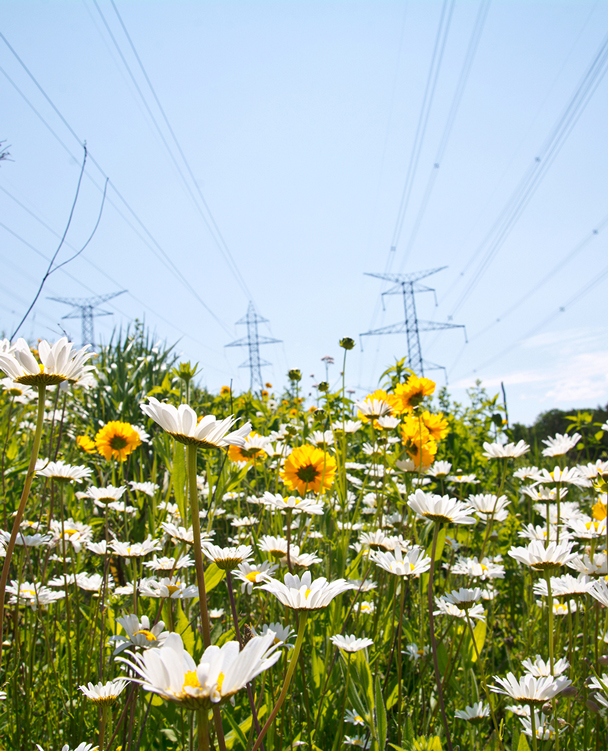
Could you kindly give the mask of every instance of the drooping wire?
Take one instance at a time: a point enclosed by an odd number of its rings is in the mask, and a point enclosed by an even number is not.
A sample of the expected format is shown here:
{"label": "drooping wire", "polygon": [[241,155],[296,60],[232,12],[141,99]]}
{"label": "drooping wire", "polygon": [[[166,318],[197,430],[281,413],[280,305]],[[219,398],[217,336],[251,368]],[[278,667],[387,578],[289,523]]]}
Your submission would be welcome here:
{"label": "drooping wire", "polygon": [[[197,181],[187,158],[155,90],[123,20],[114,1],[110,1],[135,57],[168,129],[206,212],[206,216],[202,211],[201,214],[210,231],[215,243],[224,257],[237,281],[249,300],[253,302],[253,298],[245,280],[239,269],[226,241],[221,232]],[[184,183],[187,184],[184,178]]]}
{"label": "drooping wire", "polygon": [[580,289],[546,318],[527,332],[526,334],[466,374],[464,377],[471,375],[500,359],[517,347],[521,342],[533,336],[571,307],[585,297],[608,276],[608,265],[603,270],[590,281]]}
{"label": "drooping wire", "polygon": [[491,0],[481,0],[459,78],[433,165],[430,172],[419,210],[413,224],[409,239],[404,252],[400,270],[404,270],[416,239],[430,200],[431,196],[456,118],[471,70],[488,13]]}
{"label": "drooping wire", "polygon": [[472,277],[452,309],[449,318],[452,318],[468,299],[477,285],[504,244],[508,236],[535,193],[585,109],[606,73],[608,60],[608,34],[603,40],[592,61],[542,147],[513,192],[481,244],[478,247],[463,270],[463,275],[469,269],[479,255],[484,254],[473,273]]}
{"label": "drooping wire", "polygon": [[[114,184],[110,179],[109,185],[133,219],[149,239],[148,243],[118,207],[115,202],[108,198],[108,202],[115,208],[118,213],[143,241],[152,252],[190,292],[220,326],[230,335],[233,334],[228,327],[211,309],[162,247]],[[82,146],[84,145],[76,133],[46,93],[35,77],[2,33],[0,31],[0,37],[4,42],[48,103],[77,142]],[[1,71],[30,107],[73,159],[77,161],[73,153],[26,97],[21,90],[0,66]],[[90,160],[100,172],[104,179],[108,179],[107,175],[93,155],[89,152]],[[101,192],[103,190],[87,171],[86,175]]]}
{"label": "drooping wire", "polygon": [[412,189],[425,136],[438,78],[452,18],[455,0],[444,0],[442,8],[430,66],[410,157],[394,230],[392,238],[387,271],[390,270],[401,235],[411,196]]}

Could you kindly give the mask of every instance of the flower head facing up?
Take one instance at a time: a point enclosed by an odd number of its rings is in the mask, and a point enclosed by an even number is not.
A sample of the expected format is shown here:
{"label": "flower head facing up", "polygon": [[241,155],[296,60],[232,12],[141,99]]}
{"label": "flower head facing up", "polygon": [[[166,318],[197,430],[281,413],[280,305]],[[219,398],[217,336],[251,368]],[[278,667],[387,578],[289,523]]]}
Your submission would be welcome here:
{"label": "flower head facing up", "polygon": [[88,479],[92,470],[83,466],[75,466],[67,464],[61,460],[57,461],[51,461],[44,459],[37,459],[35,469],[37,477],[45,477],[61,482],[76,482],[80,483],[84,479]]}
{"label": "flower head facing up", "polygon": [[138,647],[144,649],[149,649],[155,647],[159,647],[165,640],[170,633],[164,630],[164,621],[158,621],[155,625],[151,626],[148,617],[144,615],[139,619],[137,615],[129,614],[129,615],[117,618],[117,620],[126,633],[110,637],[110,641],[118,643],[118,645],[114,651],[114,655],[118,654],[129,647]]}
{"label": "flower head facing up", "polygon": [[148,397],[148,403],[140,405],[143,412],[178,441],[185,444],[196,445],[202,448],[224,448],[230,445],[244,446],[246,438],[251,430],[251,424],[247,423],[235,431],[229,432],[236,422],[236,418],[232,416],[219,421],[212,414],[199,418],[190,406],[183,403],[177,408],[172,405],[160,402],[155,397]]}
{"label": "flower head facing up", "polygon": [[228,447],[228,458],[233,462],[242,464],[249,462],[256,462],[264,459],[268,456],[268,452],[270,441],[267,437],[262,436],[253,431],[244,440],[244,446],[232,445]]}
{"label": "flower head facing up", "polygon": [[474,511],[473,507],[467,504],[451,498],[447,495],[443,496],[432,494],[428,494],[419,489],[409,497],[408,504],[418,515],[436,522],[442,523],[473,524],[476,522],[475,517],[471,515]]}
{"label": "flower head facing up", "polygon": [[550,676],[538,677],[527,675],[518,680],[513,673],[509,673],[504,679],[494,675],[494,680],[500,685],[488,687],[494,692],[508,695],[518,703],[527,704],[539,707],[556,696],[571,685],[571,681],[567,678]]}
{"label": "flower head facing up", "polygon": [[117,421],[110,421],[103,427],[98,432],[95,437],[95,442],[98,452],[108,461],[115,459],[123,462],[142,443],[138,432],[128,423]]}
{"label": "flower head facing up", "polygon": [[285,461],[284,467],[281,473],[281,477],[288,488],[293,491],[299,492],[301,496],[305,496],[308,491],[318,493],[330,488],[333,482],[337,467],[335,459],[328,453],[316,447],[304,445],[294,449]]}
{"label": "flower head facing up", "polygon": [[366,422],[380,418],[392,414],[393,410],[393,398],[382,390],[377,390],[366,397],[363,401],[354,403],[358,411],[358,417],[362,422]]}
{"label": "flower head facing up", "polygon": [[45,340],[40,341],[38,348],[38,355],[40,362],[35,358],[26,341],[22,338],[18,339],[11,352],[0,353],[0,369],[16,382],[31,386],[56,385],[66,381],[76,383],[85,379],[95,367],[85,364],[93,355],[87,346],[72,354],[73,344],[69,342],[66,337],[62,337],[55,344],[51,345]]}
{"label": "flower head facing up", "polygon": [[552,438],[550,437],[542,441],[546,447],[542,452],[543,456],[550,457],[563,455],[574,447],[582,437],[580,434],[576,433],[569,435],[563,435],[558,433]]}
{"label": "flower head facing up", "polygon": [[87,686],[81,685],[79,689],[89,700],[98,705],[103,706],[110,706],[115,703],[119,696],[127,685],[127,679],[118,679],[104,684],[101,682],[95,685],[89,681]]}
{"label": "flower head facing up", "polygon": [[352,653],[365,649],[374,644],[373,639],[365,638],[358,638],[353,635],[335,635],[330,637],[331,642],[338,648],[345,652]]}
{"label": "flower head facing up", "polygon": [[527,547],[518,547],[509,549],[509,555],[516,560],[539,571],[551,570],[563,566],[576,558],[576,554],[571,552],[572,548],[572,543],[559,544],[551,541],[547,547],[539,540],[532,540]]}
{"label": "flower head facing up", "polygon": [[337,596],[348,590],[356,588],[354,584],[343,579],[329,582],[323,577],[316,579],[312,581],[310,572],[306,571],[301,577],[296,575],[286,574],[283,583],[273,579],[261,585],[258,589],[263,589],[276,596],[283,605],[295,610],[317,610],[326,607]]}
{"label": "flower head facing up", "polygon": [[467,706],[464,710],[457,710],[455,713],[455,718],[462,719],[473,724],[477,724],[481,722],[485,719],[490,716],[490,707],[482,702],[477,702],[471,706]]}
{"label": "flower head facing up", "polygon": [[223,548],[206,542],[202,547],[202,552],[221,569],[230,571],[236,568],[245,561],[251,558],[253,554],[253,549],[247,545]]}
{"label": "flower head facing up", "polygon": [[492,443],[484,442],[483,447],[486,450],[482,453],[487,459],[504,458],[516,458],[521,456],[528,452],[530,448],[528,444],[521,440],[517,444],[513,443],[507,443],[503,444],[498,442]]}
{"label": "flower head facing up", "polygon": [[262,672],[272,666],[281,656],[274,642],[275,633],[270,631],[265,635],[251,638],[241,651],[238,641],[229,641],[220,648],[214,645],[206,648],[198,665],[184,648],[181,637],[176,633],[171,633],[161,647],[150,649],[140,654],[132,655],[133,661],[120,657],[116,658],[131,667],[139,677],[129,679],[142,685],[145,690],[155,693],[188,709],[208,709],[229,699]]}
{"label": "flower head facing up", "polygon": [[397,545],[393,552],[372,551],[370,554],[370,560],[374,561],[377,565],[395,575],[400,576],[417,576],[428,571],[431,565],[431,558],[426,555],[423,549],[415,547],[408,551],[404,557],[400,545]]}

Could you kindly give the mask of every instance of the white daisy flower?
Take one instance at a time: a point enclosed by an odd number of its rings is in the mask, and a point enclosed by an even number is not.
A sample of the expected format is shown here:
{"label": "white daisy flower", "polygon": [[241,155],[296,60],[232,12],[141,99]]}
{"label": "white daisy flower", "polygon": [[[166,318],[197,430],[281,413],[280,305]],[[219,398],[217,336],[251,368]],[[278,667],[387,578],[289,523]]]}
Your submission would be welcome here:
{"label": "white daisy flower", "polygon": [[350,653],[354,653],[373,645],[373,639],[365,638],[358,638],[353,635],[342,635],[338,634],[330,637],[330,641],[337,647],[343,651]]}

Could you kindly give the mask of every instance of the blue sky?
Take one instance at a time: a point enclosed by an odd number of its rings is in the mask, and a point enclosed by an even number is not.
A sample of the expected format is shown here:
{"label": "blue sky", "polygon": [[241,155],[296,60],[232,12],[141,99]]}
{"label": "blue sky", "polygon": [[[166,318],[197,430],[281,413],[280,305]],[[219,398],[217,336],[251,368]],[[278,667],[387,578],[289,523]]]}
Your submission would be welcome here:
{"label": "blue sky", "polygon": [[[107,339],[114,325],[141,318],[188,359],[201,362],[204,382],[214,390],[234,377],[237,389],[248,387],[248,370],[237,368],[248,353],[224,346],[246,332],[234,323],[244,315],[250,298],[268,322],[259,332],[283,341],[263,348],[264,378],[281,387],[287,368],[300,367],[306,388],[324,377],[323,355],[340,358],[339,337],[352,336],[358,343],[348,360],[347,382],[360,393],[375,386],[382,370],[406,352],[405,335],[366,338],[361,352],[359,333],[401,321],[402,308],[396,296],[379,303],[382,283],[363,272],[406,272],[448,266],[427,281],[437,292],[416,297],[420,318],[466,325],[468,345],[460,329],[422,335],[424,358],[445,366],[454,399],[478,378],[494,393],[504,381],[512,418],[529,423],[544,409],[592,406],[608,401],[607,249],[605,220],[608,215],[607,86],[602,44],[608,31],[608,2],[473,2],[468,0],[411,2],[167,2],[3,0],[0,47],[1,137],[9,143],[12,160],[0,166],[0,249],[4,272],[0,281],[0,328],[9,335],[30,302],[69,217],[83,152],[68,125],[91,152],[67,242],[80,248],[97,219],[105,175],[111,180],[99,229],[83,254],[51,277],[22,333],[29,337],[56,338],[62,326],[79,342],[79,320],[60,320],[69,309],[47,297],[85,297],[128,289],[128,293],[105,305],[114,315],[95,320],[97,338]],[[157,97],[151,92],[115,10],[119,13]],[[11,46],[65,120],[59,116],[5,42]],[[157,103],[159,102],[188,162],[183,161]],[[399,232],[398,219],[405,185],[408,199]],[[471,51],[475,53],[466,76],[462,69]],[[330,378],[338,379],[340,365],[330,367]],[[74,252],[66,245],[58,261]]]}

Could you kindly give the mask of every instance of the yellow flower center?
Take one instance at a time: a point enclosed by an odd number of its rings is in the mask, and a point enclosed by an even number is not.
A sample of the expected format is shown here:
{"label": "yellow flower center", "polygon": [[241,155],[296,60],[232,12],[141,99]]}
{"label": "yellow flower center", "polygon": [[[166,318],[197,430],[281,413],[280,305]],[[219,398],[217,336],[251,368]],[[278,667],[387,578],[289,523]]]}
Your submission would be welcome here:
{"label": "yellow flower center", "polygon": [[410,568],[410,572],[414,571],[415,567],[415,565],[411,563],[409,563]]}
{"label": "yellow flower center", "polygon": [[180,581],[175,583],[176,584],[167,584],[166,587],[170,594],[171,595],[173,594],[180,589],[181,585]]}
{"label": "yellow flower center", "polygon": [[217,689],[220,694],[221,694],[222,684],[223,686],[223,681],[225,676],[223,672],[219,674],[217,684]]}
{"label": "yellow flower center", "polygon": [[77,534],[78,530],[74,529],[64,529],[64,534],[70,536],[74,535],[72,534]]}
{"label": "yellow flower center", "polygon": [[488,571],[488,567],[484,564],[481,564],[481,567],[482,571]]}
{"label": "yellow flower center", "polygon": [[198,679],[196,671],[186,671],[184,678],[184,684],[183,688],[189,687],[194,688],[201,688],[201,685]]}
{"label": "yellow flower center", "polygon": [[27,595],[33,597],[37,596],[35,590],[31,589],[22,589],[20,593],[22,595]]}
{"label": "yellow flower center", "polygon": [[156,638],[153,633],[149,630],[145,629],[141,629],[134,633],[135,636],[140,634],[145,636],[146,640],[152,642],[152,641],[156,641]]}
{"label": "yellow flower center", "polygon": [[305,599],[307,599],[310,594],[312,590],[309,588],[307,588],[305,594]]}
{"label": "yellow flower center", "polygon": [[253,571],[248,574],[247,574],[245,578],[249,581],[253,583],[256,583],[257,576],[262,572],[258,571]]}

